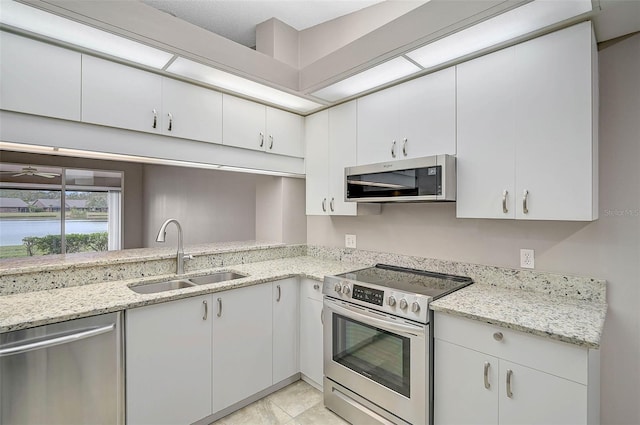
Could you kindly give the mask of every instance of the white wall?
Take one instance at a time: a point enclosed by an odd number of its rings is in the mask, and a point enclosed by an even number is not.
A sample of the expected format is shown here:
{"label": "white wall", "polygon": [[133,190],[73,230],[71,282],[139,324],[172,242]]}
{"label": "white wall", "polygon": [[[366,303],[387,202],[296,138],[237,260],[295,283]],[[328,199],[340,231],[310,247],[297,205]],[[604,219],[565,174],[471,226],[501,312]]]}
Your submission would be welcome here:
{"label": "white wall", "polygon": [[640,78],[640,33],[632,37],[608,46],[600,52],[600,220],[590,223],[560,222],[527,222],[500,220],[464,220],[455,218],[455,204],[391,204],[383,206],[381,215],[358,217],[307,217],[307,240],[309,244],[343,247],[345,233],[357,234],[358,249],[372,250],[510,267],[519,267],[519,248],[535,248],[536,269],[601,278],[608,280],[609,308],[602,341],[601,392],[601,416],[603,424],[640,424],[640,414],[640,298]]}
{"label": "white wall", "polygon": [[[211,242],[255,240],[256,190],[256,180],[262,177],[243,173],[154,165],[145,165],[143,175],[143,238],[144,246],[162,246],[154,241],[161,225],[167,218],[177,218],[182,227],[185,245]],[[172,226],[167,232],[167,244],[175,244],[177,231]]]}

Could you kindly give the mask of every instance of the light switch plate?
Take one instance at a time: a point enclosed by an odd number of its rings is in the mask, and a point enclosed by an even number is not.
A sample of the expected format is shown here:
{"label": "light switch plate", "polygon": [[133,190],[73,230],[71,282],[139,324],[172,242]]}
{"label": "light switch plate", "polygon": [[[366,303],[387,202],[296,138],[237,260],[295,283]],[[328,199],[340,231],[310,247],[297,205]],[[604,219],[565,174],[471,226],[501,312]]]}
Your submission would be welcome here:
{"label": "light switch plate", "polygon": [[356,240],[356,235],[346,234],[345,235],[345,248],[350,248],[355,249],[357,245]]}
{"label": "light switch plate", "polygon": [[525,268],[533,269],[534,267],[534,250],[532,249],[521,249],[520,252],[520,267]]}

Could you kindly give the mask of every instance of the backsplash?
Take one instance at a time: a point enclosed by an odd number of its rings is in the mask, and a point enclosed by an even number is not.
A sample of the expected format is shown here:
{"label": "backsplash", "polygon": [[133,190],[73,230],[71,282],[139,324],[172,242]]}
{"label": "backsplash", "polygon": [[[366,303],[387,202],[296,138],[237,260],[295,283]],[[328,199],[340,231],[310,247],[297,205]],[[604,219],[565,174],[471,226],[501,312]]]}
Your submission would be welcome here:
{"label": "backsplash", "polygon": [[529,270],[515,269],[427,258],[361,250],[309,245],[307,249],[307,255],[317,257],[346,262],[372,264],[380,263],[455,275],[467,276],[472,278],[474,282],[502,288],[532,291],[548,294],[553,297],[567,297],[579,300],[606,303],[606,281],[587,277],[573,276]]}

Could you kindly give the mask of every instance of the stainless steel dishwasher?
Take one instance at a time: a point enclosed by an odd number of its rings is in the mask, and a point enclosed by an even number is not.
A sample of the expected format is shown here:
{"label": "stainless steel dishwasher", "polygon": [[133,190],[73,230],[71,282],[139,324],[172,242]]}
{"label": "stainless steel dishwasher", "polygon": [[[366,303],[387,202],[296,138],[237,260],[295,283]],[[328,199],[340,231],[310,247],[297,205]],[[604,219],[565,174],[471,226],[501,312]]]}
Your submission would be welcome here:
{"label": "stainless steel dishwasher", "polygon": [[121,327],[121,313],[119,312],[68,321],[29,329],[0,334],[0,424],[124,424],[124,392],[123,343]]}

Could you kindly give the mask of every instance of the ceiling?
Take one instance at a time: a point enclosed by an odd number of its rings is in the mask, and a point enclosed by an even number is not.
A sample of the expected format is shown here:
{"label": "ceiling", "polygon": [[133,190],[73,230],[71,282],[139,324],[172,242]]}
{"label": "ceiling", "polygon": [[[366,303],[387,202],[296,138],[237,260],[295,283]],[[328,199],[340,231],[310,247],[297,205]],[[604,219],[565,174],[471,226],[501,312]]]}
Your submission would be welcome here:
{"label": "ceiling", "polygon": [[256,25],[274,17],[284,22],[299,31],[351,13],[381,2],[383,0],[141,0],[146,4],[171,15],[248,47],[255,48],[256,44]]}

